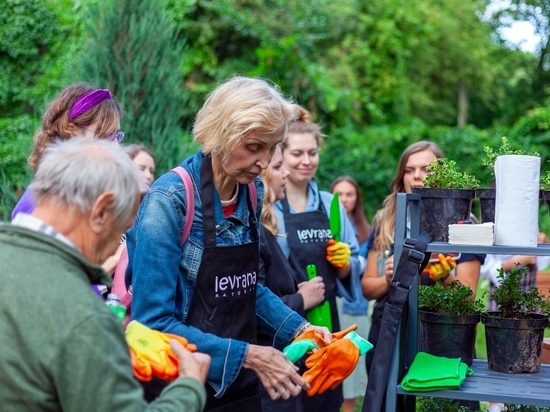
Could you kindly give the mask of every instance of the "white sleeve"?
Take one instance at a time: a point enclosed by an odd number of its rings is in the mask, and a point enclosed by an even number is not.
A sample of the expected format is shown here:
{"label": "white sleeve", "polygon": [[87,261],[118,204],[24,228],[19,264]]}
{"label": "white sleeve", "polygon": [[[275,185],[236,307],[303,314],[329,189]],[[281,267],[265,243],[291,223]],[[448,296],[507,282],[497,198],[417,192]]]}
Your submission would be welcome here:
{"label": "white sleeve", "polygon": [[484,263],[481,267],[480,271],[481,273],[481,277],[490,281],[497,286],[500,283],[498,277],[497,279],[498,274],[497,270],[501,268],[503,263],[510,258],[510,255],[503,255],[487,254]]}

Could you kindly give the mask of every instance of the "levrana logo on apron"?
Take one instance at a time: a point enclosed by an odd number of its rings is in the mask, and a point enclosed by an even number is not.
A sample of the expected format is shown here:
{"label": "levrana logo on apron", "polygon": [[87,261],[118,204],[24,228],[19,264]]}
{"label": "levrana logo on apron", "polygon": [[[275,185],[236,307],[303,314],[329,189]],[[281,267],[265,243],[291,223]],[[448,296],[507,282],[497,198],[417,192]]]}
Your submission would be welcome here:
{"label": "levrana logo on apron", "polygon": [[223,276],[215,275],[215,297],[228,297],[239,296],[255,290],[257,274],[253,271],[239,275],[225,275]]}
{"label": "levrana logo on apron", "polygon": [[296,231],[299,239],[302,243],[319,242],[325,242],[332,238],[331,231],[328,229],[304,229]]}

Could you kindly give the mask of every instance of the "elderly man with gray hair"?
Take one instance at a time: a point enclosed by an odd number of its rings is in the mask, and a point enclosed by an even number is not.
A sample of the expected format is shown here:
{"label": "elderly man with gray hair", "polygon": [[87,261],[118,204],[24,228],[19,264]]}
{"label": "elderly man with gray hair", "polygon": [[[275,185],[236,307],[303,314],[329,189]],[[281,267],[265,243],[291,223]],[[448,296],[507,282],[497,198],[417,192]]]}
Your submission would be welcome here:
{"label": "elderly man with gray hair", "polygon": [[210,362],[209,355],[189,352],[176,342],[170,344],[179,359],[179,378],[167,387],[159,398],[149,405],[144,401],[141,386],[133,377],[131,361],[122,326],[102,300],[91,289],[90,284],[111,284],[110,276],[98,266],[117,249],[121,234],[131,225],[140,200],[138,184],[140,178],[138,169],[117,144],[103,140],[76,138],[49,147],[42,159],[30,189],[37,206],[31,215],[20,213],[12,223],[0,225],[0,352],[0,402],[3,411],[133,411],[144,410],[167,411],[199,411],[205,407],[204,384]]}

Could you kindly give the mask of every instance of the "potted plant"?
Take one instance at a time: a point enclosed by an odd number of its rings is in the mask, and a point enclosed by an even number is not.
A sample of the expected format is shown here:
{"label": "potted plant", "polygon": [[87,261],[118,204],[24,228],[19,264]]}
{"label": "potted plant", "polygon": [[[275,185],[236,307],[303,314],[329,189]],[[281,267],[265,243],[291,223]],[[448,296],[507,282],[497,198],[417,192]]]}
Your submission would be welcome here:
{"label": "potted plant", "polygon": [[528,291],[522,289],[522,281],[528,274],[528,267],[521,267],[517,265],[506,274],[502,268],[498,269],[500,282],[496,289],[491,295],[498,308],[497,312],[486,312],[481,314],[481,320],[485,327],[488,364],[489,369],[501,372],[512,373],[534,373],[540,370],[544,330],[548,325],[548,315],[550,311],[550,303],[539,291],[536,285],[532,285]]}
{"label": "potted plant", "polygon": [[428,173],[423,183],[424,187],[413,187],[411,192],[421,194],[421,216],[420,221],[421,231],[427,231],[434,241],[448,242],[448,224],[455,224],[459,221],[468,220],[470,215],[472,199],[474,198],[474,190],[478,185],[477,179],[472,175],[459,171],[455,161],[445,158],[437,158],[428,165]]}
{"label": "potted plant", "polygon": [[[511,155],[522,155],[526,152],[522,149],[513,149],[510,144],[509,139],[505,136],[501,136],[500,145],[495,149],[489,146],[485,146],[483,150],[486,156],[482,161],[482,165],[488,168],[493,178],[493,183],[491,188],[477,188],[475,192],[475,197],[479,199],[480,203],[481,222],[495,222],[495,201],[496,197],[495,180],[495,173],[494,169],[496,160],[498,156]],[[538,152],[533,152],[532,156],[538,156]]]}
{"label": "potted plant", "polygon": [[419,286],[419,292],[418,305],[420,322],[421,350],[436,356],[442,356],[452,358],[460,357],[463,362],[470,366],[473,360],[477,327],[480,319],[480,314],[484,308],[484,304],[479,300],[472,299],[473,292],[470,287],[463,284],[456,280],[444,286],[439,282],[432,286],[426,285]]}
{"label": "potted plant", "polygon": [[546,203],[550,213],[550,171],[549,171],[540,176],[540,183],[541,197]]}

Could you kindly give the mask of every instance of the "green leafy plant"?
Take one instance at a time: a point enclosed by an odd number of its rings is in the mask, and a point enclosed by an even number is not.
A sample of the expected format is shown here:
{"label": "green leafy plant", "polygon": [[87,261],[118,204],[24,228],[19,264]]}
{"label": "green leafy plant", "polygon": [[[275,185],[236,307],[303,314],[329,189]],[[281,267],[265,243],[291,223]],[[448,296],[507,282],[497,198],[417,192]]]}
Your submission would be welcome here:
{"label": "green leafy plant", "polygon": [[[494,167],[496,160],[498,156],[507,155],[526,155],[525,151],[522,149],[513,149],[510,144],[509,139],[505,136],[501,136],[501,143],[499,147],[495,149],[489,146],[485,146],[483,150],[487,156],[482,160],[482,164],[490,170],[494,179]],[[535,150],[529,155],[536,156],[540,156]]]}
{"label": "green leafy plant", "polygon": [[543,175],[541,175],[540,180],[540,189],[544,191],[549,191],[550,189],[550,170]]}
{"label": "green leafy plant", "polygon": [[460,281],[456,280],[444,286],[439,282],[432,286],[424,285],[419,286],[418,308],[423,311],[442,314],[459,315],[471,315],[481,313],[484,309],[484,303],[480,300],[474,300],[470,298],[473,293],[470,287],[463,284]]}
{"label": "green leafy plant", "polygon": [[462,189],[474,189],[480,185],[475,177],[475,176],[459,171],[454,160],[450,160],[446,158],[437,158],[428,165],[428,173],[423,183],[424,187],[433,188]]}
{"label": "green leafy plant", "polygon": [[502,268],[498,269],[498,278],[502,280],[494,292],[490,295],[497,305],[498,309],[503,318],[523,318],[527,317],[532,313],[540,313],[550,315],[550,303],[545,296],[540,293],[536,285],[532,285],[528,291],[523,290],[522,285],[522,280],[528,276],[529,270],[528,266],[522,267],[517,263],[516,266],[510,270],[507,275]]}
{"label": "green leafy plant", "polygon": [[548,407],[543,407],[533,406],[523,405],[505,404],[505,410],[508,412],[550,412],[550,408]]}
{"label": "green leafy plant", "polygon": [[419,412],[469,412],[473,410],[468,407],[460,405],[457,401],[453,401],[452,399],[427,397],[418,397],[416,404],[416,410]]}

